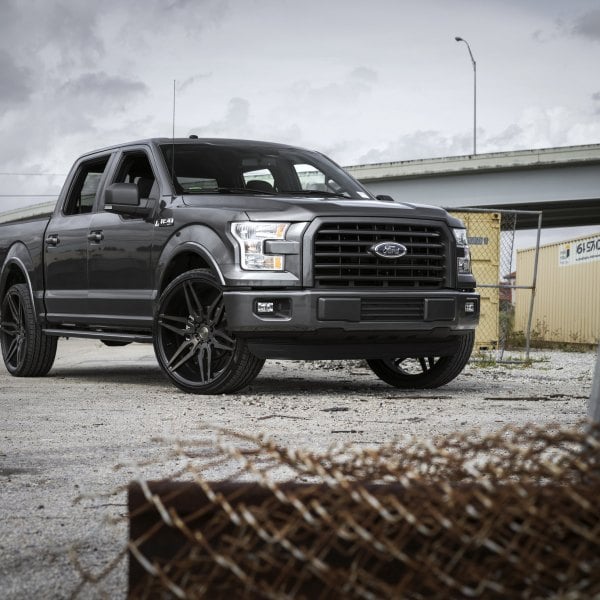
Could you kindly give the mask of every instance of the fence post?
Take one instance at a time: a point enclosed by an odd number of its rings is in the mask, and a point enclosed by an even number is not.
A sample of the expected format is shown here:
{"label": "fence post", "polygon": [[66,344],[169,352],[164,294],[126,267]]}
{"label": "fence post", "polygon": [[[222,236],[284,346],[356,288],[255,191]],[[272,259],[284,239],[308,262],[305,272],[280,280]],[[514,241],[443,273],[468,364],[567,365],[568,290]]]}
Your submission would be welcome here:
{"label": "fence post", "polygon": [[592,386],[590,397],[588,403],[588,408],[587,415],[590,420],[595,423],[600,423],[600,342],[597,350],[595,371]]}
{"label": "fence post", "polygon": [[530,305],[526,333],[526,360],[529,360],[530,356],[531,330],[537,281],[537,275],[539,255],[542,220],[542,213],[540,212],[538,216],[538,224],[536,244],[533,272],[533,279],[531,289]]}

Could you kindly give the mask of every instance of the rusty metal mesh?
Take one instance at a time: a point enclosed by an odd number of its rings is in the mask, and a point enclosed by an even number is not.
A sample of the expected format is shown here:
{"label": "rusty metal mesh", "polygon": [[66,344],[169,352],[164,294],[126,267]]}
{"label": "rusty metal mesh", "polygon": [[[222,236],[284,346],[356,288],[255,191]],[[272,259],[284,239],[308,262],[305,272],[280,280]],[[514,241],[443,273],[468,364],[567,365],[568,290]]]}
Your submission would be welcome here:
{"label": "rusty metal mesh", "polygon": [[[436,597],[529,598],[549,597],[588,598],[600,593],[600,426],[573,429],[525,427],[504,429],[486,436],[476,431],[446,435],[429,441],[399,441],[368,450],[343,445],[321,453],[292,450],[269,440],[222,431],[217,439],[178,443],[173,454],[185,463],[166,483],[138,482],[129,488],[130,554],[129,597],[234,598],[424,598]],[[209,477],[224,467],[228,473],[226,481],[210,481]]]}

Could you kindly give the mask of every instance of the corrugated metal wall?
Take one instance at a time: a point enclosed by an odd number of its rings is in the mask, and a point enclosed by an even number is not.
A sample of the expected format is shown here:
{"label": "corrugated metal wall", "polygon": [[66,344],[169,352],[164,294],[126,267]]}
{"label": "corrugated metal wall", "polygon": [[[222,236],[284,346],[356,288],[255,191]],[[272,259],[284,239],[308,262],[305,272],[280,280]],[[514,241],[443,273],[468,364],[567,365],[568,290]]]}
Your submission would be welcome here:
{"label": "corrugated metal wall", "polygon": [[[568,241],[542,246],[539,255],[537,286],[532,323],[532,337],[555,342],[596,344],[600,339],[600,233]],[[530,285],[533,276],[535,249],[517,251],[517,285]],[[530,290],[516,290],[515,330],[526,330],[530,298]]]}

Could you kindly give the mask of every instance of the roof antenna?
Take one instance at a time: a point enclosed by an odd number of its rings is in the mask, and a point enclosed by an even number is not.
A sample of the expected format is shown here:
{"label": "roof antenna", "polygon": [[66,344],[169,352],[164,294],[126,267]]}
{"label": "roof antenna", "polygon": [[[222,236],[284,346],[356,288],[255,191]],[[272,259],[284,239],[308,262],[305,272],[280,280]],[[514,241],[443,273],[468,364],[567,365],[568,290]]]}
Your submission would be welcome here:
{"label": "roof antenna", "polygon": [[176,104],[176,81],[174,78],[173,83],[173,105],[172,128],[172,145],[171,168],[171,172],[173,189],[173,193],[176,194],[177,189],[176,188],[175,165],[175,126]]}

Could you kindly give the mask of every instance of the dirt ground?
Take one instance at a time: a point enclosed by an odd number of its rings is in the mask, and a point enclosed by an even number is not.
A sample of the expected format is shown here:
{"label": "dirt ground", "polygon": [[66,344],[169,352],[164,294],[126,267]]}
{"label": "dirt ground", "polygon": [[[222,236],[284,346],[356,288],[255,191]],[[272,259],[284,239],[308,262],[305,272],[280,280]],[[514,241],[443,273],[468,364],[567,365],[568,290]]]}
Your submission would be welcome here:
{"label": "dirt ground", "polygon": [[[124,546],[127,534],[123,526],[107,525],[106,515],[126,515],[125,493],[109,494],[136,476],[133,465],[115,472],[114,465],[150,460],[155,464],[143,471],[144,478],[167,478],[174,467],[165,458],[170,441],[153,441],[156,437],[172,439],[200,437],[221,426],[252,434],[263,433],[294,448],[322,449],[340,442],[374,446],[404,436],[426,437],[476,427],[489,432],[507,424],[558,422],[569,427],[585,417],[595,361],[595,353],[534,352],[532,365],[526,368],[518,364],[488,365],[472,361],[461,376],[442,389],[427,391],[400,391],[382,382],[360,363],[268,361],[254,384],[237,395],[196,397],[179,392],[162,376],[150,346],[136,345],[109,349],[98,342],[70,340],[60,342],[57,362],[47,378],[17,380],[0,367],[0,592],[2,598],[64,598],[70,596],[81,581],[73,559],[74,555],[87,571],[98,572]],[[85,585],[79,598],[124,597],[126,593],[126,569],[123,564],[100,587]]]}

